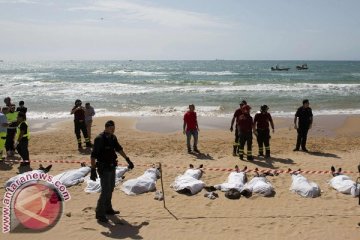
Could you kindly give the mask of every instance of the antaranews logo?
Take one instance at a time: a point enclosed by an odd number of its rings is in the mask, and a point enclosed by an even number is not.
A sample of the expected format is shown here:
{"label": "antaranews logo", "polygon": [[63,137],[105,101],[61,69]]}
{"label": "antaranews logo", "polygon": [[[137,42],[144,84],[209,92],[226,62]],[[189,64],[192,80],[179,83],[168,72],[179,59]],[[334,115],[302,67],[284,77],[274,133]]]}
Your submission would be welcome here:
{"label": "antaranews logo", "polygon": [[64,201],[68,201],[71,197],[65,186],[59,181],[54,181],[53,176],[38,170],[33,171],[21,174],[10,180],[7,185],[3,201],[3,233],[28,231],[33,232],[41,232],[51,229],[59,220],[63,212],[63,205]]}

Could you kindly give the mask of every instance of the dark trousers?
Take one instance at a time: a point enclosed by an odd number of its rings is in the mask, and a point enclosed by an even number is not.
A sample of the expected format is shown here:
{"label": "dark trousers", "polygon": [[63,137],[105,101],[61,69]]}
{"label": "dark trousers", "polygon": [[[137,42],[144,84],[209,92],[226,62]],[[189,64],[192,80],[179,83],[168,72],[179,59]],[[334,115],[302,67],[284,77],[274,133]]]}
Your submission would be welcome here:
{"label": "dark trousers", "polygon": [[85,139],[85,142],[89,142],[89,140],[86,126],[85,121],[74,120],[75,132],[76,137],[79,145],[80,143],[81,145],[81,132],[82,132]]}
{"label": "dark trousers", "polygon": [[243,157],[244,153],[244,148],[246,142],[247,145],[247,158],[252,158],[252,132],[242,133],[241,131],[239,134],[239,156],[242,157]]}
{"label": "dark trousers", "polygon": [[237,154],[239,150],[239,135],[237,127],[235,129],[235,138],[233,146],[233,154]]}
{"label": "dark trousers", "polygon": [[105,169],[101,171],[98,172],[99,174],[101,185],[101,192],[97,203],[96,212],[96,216],[105,216],[107,211],[113,210],[111,200],[112,199],[112,195],[115,185],[115,167],[111,170]]}
{"label": "dark trousers", "polygon": [[297,130],[298,133],[297,138],[296,149],[299,149],[300,147],[300,145],[303,150],[307,149],[306,148],[306,146],[307,136],[309,128],[307,127],[299,127]]}
{"label": "dark trousers", "polygon": [[6,141],[5,145],[6,151],[13,151],[15,150],[14,145],[14,140],[16,132],[16,129],[7,129]]}
{"label": "dark trousers", "polygon": [[257,139],[259,150],[259,155],[263,155],[264,146],[265,146],[266,154],[266,156],[270,156],[270,147],[269,143],[270,137],[270,130],[268,129],[257,129]]}
{"label": "dark trousers", "polygon": [[24,162],[26,159],[27,161],[31,160],[29,158],[28,143],[28,139],[22,139],[18,144],[16,149],[19,154]]}

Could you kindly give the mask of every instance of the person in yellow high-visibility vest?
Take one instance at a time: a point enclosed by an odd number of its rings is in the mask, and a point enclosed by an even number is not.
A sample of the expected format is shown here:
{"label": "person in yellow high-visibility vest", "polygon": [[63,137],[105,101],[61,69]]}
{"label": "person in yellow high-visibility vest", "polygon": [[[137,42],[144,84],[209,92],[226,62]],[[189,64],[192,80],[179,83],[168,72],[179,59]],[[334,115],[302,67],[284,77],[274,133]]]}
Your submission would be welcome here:
{"label": "person in yellow high-visibility vest", "polygon": [[15,111],[15,104],[11,104],[9,110],[9,111],[6,115],[7,120],[9,124],[9,128],[7,129],[7,133],[5,147],[7,152],[7,156],[11,158],[14,154],[15,149],[14,144],[14,138],[16,133],[17,119],[18,112]]}
{"label": "person in yellow high-visibility vest", "polygon": [[7,133],[7,129],[8,125],[9,125],[7,121],[6,114],[8,113],[9,109],[8,107],[4,107],[1,109],[0,116],[0,160],[4,160],[3,155],[3,151],[5,148],[6,137]]}
{"label": "person in yellow high-visibility vest", "polygon": [[23,112],[19,112],[17,119],[18,125],[16,131],[16,135],[15,140],[16,138],[15,146],[17,151],[21,157],[23,161],[20,165],[21,166],[26,166],[30,165],[29,153],[28,149],[28,145],[30,137],[30,133],[28,125],[26,121],[26,116]]}

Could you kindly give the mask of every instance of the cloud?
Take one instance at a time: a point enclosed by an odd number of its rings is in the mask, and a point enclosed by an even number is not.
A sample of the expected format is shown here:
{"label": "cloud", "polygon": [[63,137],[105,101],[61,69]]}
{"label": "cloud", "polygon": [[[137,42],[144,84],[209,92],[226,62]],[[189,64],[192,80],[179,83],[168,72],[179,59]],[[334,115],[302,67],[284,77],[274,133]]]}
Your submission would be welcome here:
{"label": "cloud", "polygon": [[1,3],[10,4],[36,4],[39,2],[35,0],[0,0],[0,5]]}
{"label": "cloud", "polygon": [[145,4],[136,3],[132,1],[124,0],[117,1],[107,0],[96,0],[92,5],[71,8],[68,10],[75,11],[90,11],[112,13],[116,13],[116,17],[123,20],[148,23],[149,22],[165,26],[178,27],[205,27],[209,28],[218,27],[228,27],[232,24],[216,17],[207,14],[190,11],[181,10]]}

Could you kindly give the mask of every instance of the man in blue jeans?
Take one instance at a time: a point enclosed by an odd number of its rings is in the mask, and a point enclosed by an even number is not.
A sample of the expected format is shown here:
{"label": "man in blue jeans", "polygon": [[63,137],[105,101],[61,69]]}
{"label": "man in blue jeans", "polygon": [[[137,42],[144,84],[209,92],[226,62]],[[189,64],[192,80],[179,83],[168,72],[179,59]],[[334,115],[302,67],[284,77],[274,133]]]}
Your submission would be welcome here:
{"label": "man in blue jeans", "polygon": [[199,151],[197,147],[198,139],[198,133],[199,129],[197,120],[197,116],[195,111],[195,107],[194,104],[190,104],[192,105],[189,105],[189,111],[188,111],[184,114],[183,133],[186,134],[187,138],[187,145],[188,153],[190,153],[192,152],[191,147],[191,143],[190,145],[191,140],[191,136],[193,136],[194,140],[193,145],[193,151],[199,153]]}

